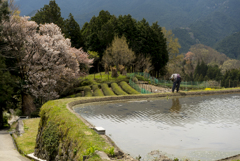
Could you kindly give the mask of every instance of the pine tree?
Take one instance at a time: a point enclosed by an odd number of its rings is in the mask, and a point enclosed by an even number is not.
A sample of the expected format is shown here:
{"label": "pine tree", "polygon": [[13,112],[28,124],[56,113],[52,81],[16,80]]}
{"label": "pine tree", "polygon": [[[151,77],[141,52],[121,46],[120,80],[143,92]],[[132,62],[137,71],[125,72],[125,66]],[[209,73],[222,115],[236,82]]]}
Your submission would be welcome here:
{"label": "pine tree", "polygon": [[203,77],[202,73],[199,77],[198,81],[201,82],[203,82]]}
{"label": "pine tree", "polygon": [[56,0],[50,0],[49,5],[46,5],[37,12],[31,19],[32,20],[36,22],[38,24],[53,23],[57,25],[57,26],[61,28],[62,32],[65,33],[64,30],[64,20],[61,16],[61,10],[60,8],[55,1]]}
{"label": "pine tree", "polygon": [[70,12],[68,19],[65,20],[65,27],[64,29],[65,33],[65,37],[71,39],[71,43],[72,47],[78,48],[83,47],[84,44],[83,43],[82,37],[79,24],[76,22],[72,14]]}

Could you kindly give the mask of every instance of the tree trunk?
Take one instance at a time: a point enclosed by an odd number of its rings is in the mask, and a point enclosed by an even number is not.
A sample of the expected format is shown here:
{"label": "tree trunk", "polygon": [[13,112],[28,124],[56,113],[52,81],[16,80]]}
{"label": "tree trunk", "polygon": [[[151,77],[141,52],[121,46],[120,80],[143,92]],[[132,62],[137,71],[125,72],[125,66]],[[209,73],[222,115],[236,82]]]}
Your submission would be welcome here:
{"label": "tree trunk", "polygon": [[33,101],[33,100],[32,96],[31,96],[27,94],[23,94],[22,97],[22,109],[23,115],[28,116],[32,115],[30,114],[36,111],[36,107]]}

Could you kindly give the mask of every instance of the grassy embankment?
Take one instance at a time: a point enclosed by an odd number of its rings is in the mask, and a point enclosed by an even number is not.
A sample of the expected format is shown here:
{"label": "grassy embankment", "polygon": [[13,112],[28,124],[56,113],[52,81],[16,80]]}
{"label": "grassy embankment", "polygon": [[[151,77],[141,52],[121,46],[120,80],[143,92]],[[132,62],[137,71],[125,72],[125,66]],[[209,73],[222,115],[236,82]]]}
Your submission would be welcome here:
{"label": "grassy embankment", "polygon": [[38,131],[38,127],[40,119],[41,118],[37,118],[35,119],[29,119],[23,120],[24,124],[24,129],[25,133],[23,133],[21,137],[14,137],[15,140],[17,144],[18,148],[22,154],[27,155],[25,154],[33,153],[34,151],[36,140],[37,133]]}
{"label": "grassy embankment", "polygon": [[[33,152],[36,145],[36,138],[39,127],[43,129],[43,136],[47,136],[49,140],[49,144],[47,146],[51,145],[50,141],[51,142],[56,140],[56,136],[60,136],[62,137],[57,139],[57,146],[60,145],[65,146],[70,149],[70,151],[74,152],[74,155],[77,160],[82,160],[84,154],[95,160],[99,157],[93,154],[95,150],[98,150],[104,151],[108,154],[112,147],[106,143],[104,139],[93,130],[83,123],[76,115],[72,113],[66,108],[66,104],[73,101],[78,100],[85,100],[90,98],[85,98],[77,97],[79,98],[62,99],[51,101],[49,101],[42,106],[40,113],[41,119],[32,119],[24,120],[24,126],[25,132],[23,135],[16,138],[15,139],[20,152],[25,155]],[[68,145],[72,143],[75,144],[70,147]],[[51,130],[45,130],[49,128],[47,127],[51,127]]]}

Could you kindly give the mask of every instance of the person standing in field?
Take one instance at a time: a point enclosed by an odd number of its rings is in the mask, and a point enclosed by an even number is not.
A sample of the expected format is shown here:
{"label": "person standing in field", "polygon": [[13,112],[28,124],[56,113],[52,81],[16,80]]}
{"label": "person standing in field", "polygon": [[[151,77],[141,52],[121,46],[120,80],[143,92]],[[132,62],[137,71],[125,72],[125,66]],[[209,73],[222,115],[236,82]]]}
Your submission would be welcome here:
{"label": "person standing in field", "polygon": [[173,83],[172,91],[174,94],[175,87],[177,92],[179,91],[180,84],[181,82],[181,78],[180,74],[175,73],[177,74],[172,74],[170,78],[171,81],[172,79]]}

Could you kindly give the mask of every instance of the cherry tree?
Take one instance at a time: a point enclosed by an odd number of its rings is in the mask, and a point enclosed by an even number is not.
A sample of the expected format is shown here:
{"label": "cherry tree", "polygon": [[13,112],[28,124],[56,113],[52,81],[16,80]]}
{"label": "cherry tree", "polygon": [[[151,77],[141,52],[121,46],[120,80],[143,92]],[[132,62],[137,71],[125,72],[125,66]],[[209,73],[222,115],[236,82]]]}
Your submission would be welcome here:
{"label": "cherry tree", "polygon": [[[35,21],[28,21],[29,17],[21,17],[15,14],[10,17],[10,22],[3,22],[3,30],[2,34],[6,42],[9,44],[5,52],[17,60],[17,65],[23,85],[22,96],[23,100],[23,111],[28,114],[26,111],[32,112],[25,108],[24,100],[24,95],[33,96],[38,99],[43,103],[48,100],[58,98],[60,93],[78,77],[86,73],[80,68],[81,64],[88,67],[92,64],[93,60],[88,58],[88,54],[81,49],[78,49],[71,47],[70,39],[65,39],[59,27],[53,23],[49,24],[42,24],[39,26]],[[37,30],[38,26],[40,30]]]}

